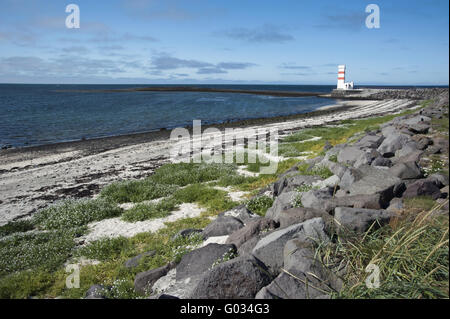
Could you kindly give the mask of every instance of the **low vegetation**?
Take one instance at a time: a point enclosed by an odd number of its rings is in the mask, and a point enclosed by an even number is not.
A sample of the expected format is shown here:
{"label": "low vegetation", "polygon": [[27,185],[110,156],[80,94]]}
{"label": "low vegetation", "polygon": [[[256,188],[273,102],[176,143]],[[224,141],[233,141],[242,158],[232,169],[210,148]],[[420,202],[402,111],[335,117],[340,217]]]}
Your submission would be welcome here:
{"label": "low vegetation", "polygon": [[124,211],[115,204],[116,203],[103,199],[98,199],[94,200],[88,199],[84,199],[78,200],[68,199],[44,209],[40,211],[33,217],[32,222],[35,225],[40,229],[69,229],[74,227],[78,227],[86,225],[91,222],[118,216]]}
{"label": "low vegetation", "polygon": [[124,212],[122,216],[122,220],[129,222],[134,222],[147,220],[157,218],[162,218],[170,215],[172,211],[178,208],[178,202],[172,199],[164,199],[157,203],[139,203]]}
{"label": "low vegetation", "polygon": [[[426,298],[448,298],[449,290],[449,283],[448,216],[433,216],[435,209],[415,213],[411,211],[404,214],[402,218],[395,220],[390,224],[376,230],[370,230],[362,235],[351,234],[341,235],[336,243],[318,248],[318,252],[327,267],[332,268],[339,265],[347,267],[347,274],[343,279],[345,284],[343,289],[334,295],[335,298],[405,298],[409,299]],[[371,264],[376,265],[380,270],[379,286],[376,290],[366,287],[366,281],[371,271],[366,272],[366,267]]]}
{"label": "low vegetation", "polygon": [[253,198],[246,202],[246,205],[247,209],[251,211],[252,213],[257,214],[264,217],[269,207],[270,208],[271,207],[273,203],[273,199],[270,197],[264,195],[262,196],[258,196]]}

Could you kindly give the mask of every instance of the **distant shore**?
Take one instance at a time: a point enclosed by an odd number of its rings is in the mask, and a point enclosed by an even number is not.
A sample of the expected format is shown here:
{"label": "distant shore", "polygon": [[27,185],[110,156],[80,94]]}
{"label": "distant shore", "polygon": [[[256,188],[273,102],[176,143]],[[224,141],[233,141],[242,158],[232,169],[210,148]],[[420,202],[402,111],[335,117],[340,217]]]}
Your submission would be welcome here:
{"label": "distant shore", "polygon": [[120,89],[86,90],[57,90],[57,92],[82,92],[86,93],[97,92],[147,92],[145,91],[154,92],[187,92],[220,93],[233,93],[244,94],[261,95],[283,97],[312,97],[310,96],[320,97],[325,94],[322,92],[295,92],[283,91],[261,90],[228,89],[217,88],[199,87],[179,86],[173,87],[144,87]]}

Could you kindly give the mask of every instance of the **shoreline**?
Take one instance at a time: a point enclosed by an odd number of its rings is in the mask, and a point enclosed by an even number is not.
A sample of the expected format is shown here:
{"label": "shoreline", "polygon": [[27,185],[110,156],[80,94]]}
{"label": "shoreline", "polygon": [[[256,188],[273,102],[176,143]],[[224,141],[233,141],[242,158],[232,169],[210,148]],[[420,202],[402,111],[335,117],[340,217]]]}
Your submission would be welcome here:
{"label": "shoreline", "polygon": [[261,90],[230,89],[213,88],[205,87],[172,86],[168,86],[164,87],[162,86],[160,87],[140,87],[132,88],[116,89],[82,90],[56,90],[56,92],[67,92],[90,93],[97,93],[102,92],[106,93],[133,92],[191,92],[214,93],[228,93],[245,94],[262,95],[282,97],[308,97],[313,96],[320,97],[327,93],[321,92],[297,92],[283,91]]}
{"label": "shoreline", "polygon": [[[149,176],[159,167],[169,161],[171,142],[163,137],[169,137],[170,131],[149,133],[49,145],[38,147],[4,150],[0,154],[0,187],[2,191],[0,202],[0,225],[29,216],[41,209],[61,199],[68,198],[87,198],[95,196],[104,186],[120,180],[139,179]],[[252,129],[265,128],[278,130],[279,138],[296,131],[310,127],[334,124],[343,120],[378,116],[399,112],[405,109],[417,106],[417,101],[406,99],[401,100],[367,101],[348,101],[343,105],[311,113],[300,114],[292,118],[272,118],[255,121],[246,121],[214,126],[223,129],[227,127],[238,127]]]}
{"label": "shoreline", "polygon": [[[165,140],[170,137],[170,131],[175,128],[166,127],[149,131],[99,137],[37,145],[14,147],[0,150],[0,163],[4,164],[8,162],[8,157],[12,157],[16,155],[33,156],[33,152],[37,156],[41,156],[53,152],[57,154],[74,148],[80,150],[84,150],[86,155],[96,154],[102,152],[117,148],[155,141]],[[215,127],[220,129],[240,127],[244,128],[255,125],[271,124],[281,122],[288,120],[302,119],[316,116],[325,115],[349,109],[352,106],[337,102],[339,103],[322,106],[311,112],[299,113],[288,115],[270,117],[252,118],[242,119],[220,123],[202,124],[202,128],[206,128]],[[182,126],[187,129],[192,133],[192,126]],[[1,164],[0,166],[0,174],[2,173]]]}

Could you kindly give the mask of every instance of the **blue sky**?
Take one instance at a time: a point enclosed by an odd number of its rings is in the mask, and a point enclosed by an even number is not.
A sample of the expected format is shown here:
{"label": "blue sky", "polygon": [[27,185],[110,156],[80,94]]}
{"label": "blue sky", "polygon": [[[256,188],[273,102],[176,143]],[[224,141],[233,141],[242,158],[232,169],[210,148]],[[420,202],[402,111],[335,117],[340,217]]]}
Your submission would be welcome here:
{"label": "blue sky", "polygon": [[[368,1],[236,0],[114,0],[104,1],[82,0],[63,1],[59,0],[0,0],[0,83],[99,83],[150,84],[154,83],[335,84],[338,64],[347,64],[347,79],[359,84],[400,85],[449,85],[449,36],[449,4],[447,0],[409,1]],[[67,15],[64,8],[71,3],[78,4],[81,18],[79,29],[66,29],[65,22]],[[373,3],[380,7],[380,29],[365,28],[366,6]]]}

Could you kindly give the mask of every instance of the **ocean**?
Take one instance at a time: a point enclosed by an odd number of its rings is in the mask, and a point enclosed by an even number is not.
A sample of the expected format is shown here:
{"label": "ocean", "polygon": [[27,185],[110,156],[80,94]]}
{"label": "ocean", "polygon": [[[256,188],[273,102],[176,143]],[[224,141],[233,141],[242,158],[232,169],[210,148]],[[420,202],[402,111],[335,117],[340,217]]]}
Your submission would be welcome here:
{"label": "ocean", "polygon": [[[70,141],[153,131],[165,128],[169,129],[181,126],[191,126],[194,119],[201,119],[203,124],[213,124],[246,119],[263,118],[311,112],[324,105],[335,104],[334,100],[315,97],[276,97],[260,95],[229,93],[174,92],[80,92],[75,90],[100,90],[148,87],[152,85],[46,85],[0,84],[0,146],[24,147]],[[297,85],[192,85],[213,88],[309,92],[330,92],[335,86]]]}

